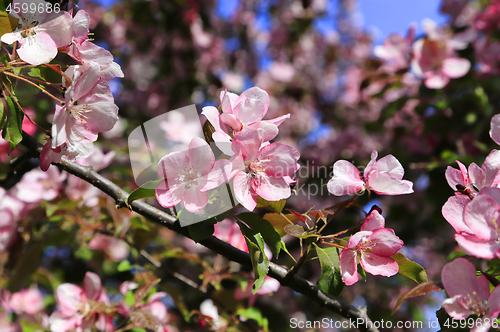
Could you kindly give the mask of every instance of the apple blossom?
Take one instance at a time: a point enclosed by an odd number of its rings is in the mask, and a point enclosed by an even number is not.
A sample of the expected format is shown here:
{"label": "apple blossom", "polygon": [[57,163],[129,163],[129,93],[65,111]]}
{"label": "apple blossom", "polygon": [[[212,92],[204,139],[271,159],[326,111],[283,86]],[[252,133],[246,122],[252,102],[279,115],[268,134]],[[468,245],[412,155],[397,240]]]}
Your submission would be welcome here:
{"label": "apple blossom", "polygon": [[15,195],[20,200],[27,203],[37,203],[42,200],[50,201],[57,197],[61,188],[61,183],[66,179],[67,175],[66,173],[60,173],[56,167],[52,167],[47,172],[37,169],[32,170],[26,173],[18,184],[14,188]]}
{"label": "apple blossom", "polygon": [[[82,330],[94,326],[101,331],[113,331],[112,319],[103,314],[93,314],[91,309],[92,305],[89,300],[101,303],[105,305],[109,305],[109,300],[106,291],[102,286],[99,276],[91,272],[87,272],[85,276],[83,289],[75,285],[69,283],[65,283],[58,286],[55,292],[56,300],[58,304],[58,310],[52,313],[49,318],[50,328],[51,332],[65,332],[73,329]],[[90,318],[89,313],[92,313]]]}
{"label": "apple blossom", "polygon": [[30,315],[34,315],[41,311],[45,308],[45,305],[42,294],[38,288],[28,288],[30,289],[25,289],[18,292],[14,293],[10,296],[9,303],[10,307],[15,313],[19,315],[24,313]]}
{"label": "apple blossom", "polygon": [[291,195],[291,190],[286,178],[294,174],[301,167],[297,162],[300,157],[299,152],[291,147],[280,143],[272,143],[261,148],[263,142],[263,138],[259,131],[248,128],[236,134],[233,141],[233,150],[236,156],[233,160],[233,174],[234,178],[233,183],[235,197],[248,211],[253,211],[257,204],[257,197],[259,196],[269,201],[276,201],[287,198]]}
{"label": "apple blossom", "polygon": [[464,258],[458,258],[453,261],[445,265],[441,274],[444,287],[449,297],[443,302],[442,306],[451,317],[457,320],[463,320],[472,315],[477,315],[478,319],[473,327],[469,324],[472,332],[480,332],[489,330],[493,321],[497,318],[500,311],[500,287],[495,287],[491,292],[488,280],[484,275],[477,276],[476,269],[469,261]]}
{"label": "apple blossom", "polygon": [[194,137],[190,142],[188,151],[178,151],[172,152],[160,159],[157,168],[158,174],[166,180],[159,183],[156,189],[156,197],[159,203],[164,207],[172,207],[182,202],[186,210],[194,213],[202,211],[208,203],[208,196],[206,191],[217,187],[224,182],[228,182],[231,165],[228,160],[219,160],[215,161],[214,155],[208,144],[202,139],[198,137]]}
{"label": "apple blossom", "polygon": [[413,45],[413,58],[411,63],[413,72],[418,76],[425,79],[425,86],[430,89],[440,89],[447,85],[451,78],[458,78],[464,76],[471,69],[471,64],[469,60],[462,58],[456,57],[455,50],[465,48],[467,42],[471,35],[465,34],[454,39],[444,32],[438,29],[433,21],[428,20],[424,22],[424,29],[426,30],[427,36],[416,41]]}
{"label": "apple blossom", "polygon": [[[44,11],[30,11],[25,12],[12,10],[9,14],[14,17],[19,19],[19,24],[14,32],[3,34],[0,41],[10,44],[15,42],[19,42],[20,46],[17,50],[19,57],[26,62],[32,65],[38,65],[48,63],[57,55],[58,47],[63,47],[69,44],[71,40],[73,32],[71,21],[72,21],[71,15],[67,12],[59,12],[59,13]],[[45,8],[52,5],[44,0],[15,0],[11,3],[13,8],[22,8],[23,3],[29,5],[33,4],[37,6],[41,5]]]}
{"label": "apple blossom", "polygon": [[[465,204],[463,212],[463,225],[458,216],[452,219],[455,221],[455,229],[462,232],[455,234],[455,239],[463,251],[471,255],[482,258],[491,259],[496,257],[500,257],[500,230],[498,222],[500,214],[500,188],[487,187],[482,189],[474,199]],[[468,226],[468,229],[463,226]]]}
{"label": "apple blossom", "polygon": [[408,194],[413,192],[412,186],[412,182],[406,180],[402,180],[404,173],[404,169],[397,159],[393,155],[388,155],[376,161],[378,153],[374,150],[371,155],[371,160],[366,167],[362,177],[359,170],[354,165],[347,161],[343,160],[337,161],[333,167],[333,177],[329,181],[327,185],[328,191],[335,196],[339,196],[351,194],[364,190],[372,190],[376,193],[382,195],[393,195]]}
{"label": "apple blossom", "polygon": [[72,79],[71,84],[64,79],[62,84],[68,88],[65,94],[65,104],[61,107],[57,105],[52,128],[52,149],[56,149],[66,143],[67,151],[64,153],[72,160],[89,156],[92,152],[93,147],[93,143],[97,138],[97,133],[107,131],[113,128],[118,119],[117,113],[119,108],[114,104],[114,100],[108,85],[106,81],[101,78],[100,69],[97,63],[92,62],[84,65],[71,66],[65,71],[66,75]]}
{"label": "apple blossom", "polygon": [[342,279],[346,285],[352,285],[358,281],[357,265],[359,256],[359,262],[365,271],[374,275],[392,276],[398,272],[399,267],[396,261],[390,257],[398,252],[403,245],[403,241],[398,238],[392,229],[384,228],[385,224],[385,220],[377,209],[373,209],[366,218],[359,232],[351,236],[346,247],[341,252],[339,256],[339,263]]}
{"label": "apple blossom", "polygon": [[270,120],[262,120],[268,110],[270,100],[267,92],[257,87],[253,87],[243,92],[240,96],[223,90],[220,95],[222,115],[214,106],[204,107],[202,113],[212,125],[216,131],[211,135],[218,147],[227,155],[233,155],[230,145],[232,138],[227,129],[226,124],[231,130],[233,135],[247,127],[260,130],[262,134],[264,143],[271,140],[278,134],[278,126],[291,115],[287,114]]}
{"label": "apple blossom", "polygon": [[474,163],[470,164],[468,170],[462,163],[457,160],[460,170],[448,166],[445,175],[447,181],[451,188],[458,191],[461,186],[461,192],[466,192],[472,196],[475,196],[483,187],[497,187],[500,183],[500,150],[492,150],[485,160],[481,167]]}

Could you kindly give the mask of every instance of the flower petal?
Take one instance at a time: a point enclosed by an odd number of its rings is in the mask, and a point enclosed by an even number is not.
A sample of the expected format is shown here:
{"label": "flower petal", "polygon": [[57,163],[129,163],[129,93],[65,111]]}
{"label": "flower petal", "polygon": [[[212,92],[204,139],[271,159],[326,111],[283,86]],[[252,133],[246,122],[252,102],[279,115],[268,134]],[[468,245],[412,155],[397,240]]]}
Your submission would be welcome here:
{"label": "flower petal", "polygon": [[354,165],[347,161],[343,160],[339,160],[334,164],[333,169],[333,177],[328,181],[327,188],[330,193],[336,196],[340,196],[352,194],[359,191],[363,189],[364,183],[359,170]]}
{"label": "flower petal", "polygon": [[374,209],[370,213],[366,218],[362,225],[360,229],[362,231],[372,231],[386,227],[385,226],[385,220],[383,216],[378,211]]}
{"label": "flower petal", "polygon": [[23,45],[17,50],[17,52],[20,58],[26,62],[32,65],[37,65],[49,63],[57,54],[57,46],[48,34],[43,31],[41,31],[36,34],[23,39],[20,43]]}
{"label": "flower petal", "polygon": [[339,263],[340,271],[343,282],[347,285],[351,285],[357,282],[359,277],[357,271],[357,253],[349,249],[343,249],[339,256]]}
{"label": "flower petal", "polygon": [[485,241],[481,239],[474,235],[470,235],[465,233],[463,234],[455,234],[455,239],[459,245],[460,248],[466,253],[475,256],[479,258],[492,259],[496,257],[500,257],[500,243],[494,240],[489,241]]}
{"label": "flower petal", "polygon": [[396,261],[390,257],[379,256],[373,253],[364,253],[366,254],[361,254],[360,263],[363,268],[369,273],[373,275],[380,275],[388,277],[397,274],[399,270],[399,267]]}
{"label": "flower petal", "polygon": [[461,195],[453,196],[449,198],[442,208],[442,215],[455,230],[458,233],[466,232],[467,233],[473,233],[470,229],[465,223],[463,217],[464,210],[467,203],[471,201],[467,196]]}
{"label": "flower petal", "polygon": [[490,295],[490,290],[489,283],[485,276],[477,276],[476,269],[466,258],[458,258],[444,266],[441,274],[441,278],[446,291],[451,298],[457,295],[467,295],[475,297],[476,295],[479,301],[487,300]]}
{"label": "flower petal", "polygon": [[258,172],[252,182],[252,187],[257,194],[266,200],[271,201],[277,201],[290,197],[291,191],[289,184],[285,181],[283,177],[276,177],[268,176],[262,172]]}
{"label": "flower petal", "polygon": [[299,152],[293,148],[287,145],[279,143],[272,143],[260,149],[259,156],[260,164],[265,170],[266,175],[273,177],[281,177],[293,175],[300,167],[297,162],[300,157]]}
{"label": "flower petal", "polygon": [[199,137],[194,137],[191,141],[189,145],[189,166],[194,167],[201,176],[208,174],[212,170],[215,160],[214,154],[205,140]]}
{"label": "flower petal", "polygon": [[194,185],[189,188],[186,188],[183,195],[183,204],[187,211],[194,213],[200,212],[204,209],[208,202],[208,196],[206,192],[202,192],[197,186]]}
{"label": "flower petal", "polygon": [[463,76],[467,74],[471,67],[471,64],[469,60],[462,58],[448,58],[443,60],[442,68],[442,72],[447,76],[451,78],[458,78]]}
{"label": "flower petal", "polygon": [[252,211],[254,210],[257,204],[257,195],[252,188],[251,183],[252,179],[250,175],[240,170],[235,176],[233,181],[233,185],[234,195],[238,202],[242,204],[247,210]]}
{"label": "flower petal", "polygon": [[233,108],[233,114],[244,124],[250,124],[254,122],[259,121],[264,117],[267,112],[269,105],[270,101],[269,96],[266,91],[258,87],[252,87],[241,94],[237,99]]}
{"label": "flower petal", "polygon": [[373,253],[379,256],[391,256],[397,253],[401,249],[403,245],[403,241],[397,236],[395,234],[393,229],[385,228],[373,230],[373,234],[369,238],[372,243],[374,243],[373,247],[371,247],[372,253]]}

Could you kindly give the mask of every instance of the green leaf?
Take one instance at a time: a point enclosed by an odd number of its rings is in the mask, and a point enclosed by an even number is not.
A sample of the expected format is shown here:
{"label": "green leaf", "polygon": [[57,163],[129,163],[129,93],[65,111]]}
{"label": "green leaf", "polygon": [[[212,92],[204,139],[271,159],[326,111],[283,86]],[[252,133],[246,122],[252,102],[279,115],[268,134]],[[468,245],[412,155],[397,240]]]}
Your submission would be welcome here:
{"label": "green leaf", "polygon": [[242,220],[253,230],[261,234],[265,242],[269,247],[276,258],[278,257],[282,246],[281,242],[282,242],[280,235],[276,231],[270,222],[253,213],[249,212],[245,212],[236,216]]}
{"label": "green leaf", "polygon": [[127,260],[122,260],[117,267],[117,269],[120,273],[121,272],[129,271],[131,268],[132,267],[129,261]]}
{"label": "green leaf", "polygon": [[19,75],[21,71],[22,67],[12,67],[12,70],[15,75]]}
{"label": "green leaf", "polygon": [[286,203],[286,200],[284,199],[277,201],[268,201],[259,196],[258,195],[257,202],[257,207],[266,208],[275,212],[280,213],[281,213]]}
{"label": "green leaf", "polygon": [[418,264],[407,259],[404,255],[400,253],[395,253],[397,254],[390,256],[399,264],[399,273],[413,280],[419,284],[423,283],[428,281],[426,273],[424,268]]}
{"label": "green leaf", "polygon": [[129,290],[126,294],[124,298],[124,301],[127,306],[133,306],[135,303],[135,299],[133,291]]}
{"label": "green leaf", "polygon": [[[286,214],[282,215],[278,213],[269,213],[264,215],[263,219],[264,219],[270,222],[270,223],[277,232],[282,237],[287,234],[284,230],[284,226],[285,227],[290,224],[288,220],[289,220],[294,223],[298,222],[299,220],[297,217],[292,214]],[[285,219],[285,218],[285,217],[289,219]]]}
{"label": "green leaf", "polygon": [[30,321],[25,318],[20,321],[21,328],[23,332],[43,332],[46,330],[42,326],[35,322]]}
{"label": "green leaf", "polygon": [[[32,67],[28,73],[28,75],[35,78],[39,78],[43,80],[45,80],[43,76],[42,78],[42,73],[40,69],[41,68],[33,67]],[[44,68],[46,68],[45,66]]]}
{"label": "green leaf", "polygon": [[5,1],[1,1],[0,4],[0,36],[6,33],[10,33],[13,32],[18,24],[18,20],[11,16],[6,12]]}
{"label": "green leaf", "polygon": [[16,146],[22,141],[22,122],[24,114],[23,114],[22,110],[19,109],[10,96],[6,96],[5,98],[7,102],[9,111],[7,113],[7,119],[4,128],[2,132],[2,137],[6,140],[10,142],[10,150],[9,154],[13,151]]}
{"label": "green leaf", "polygon": [[129,205],[134,201],[138,199],[141,199],[155,197],[155,189],[158,184],[165,179],[161,179],[159,180],[151,181],[147,182],[142,186],[136,189],[130,193],[127,199],[127,205]]}
{"label": "green leaf", "polygon": [[321,248],[314,243],[313,243],[316,248],[317,254],[320,262],[321,268],[321,275],[316,284],[320,290],[326,293],[337,297],[341,292],[345,284],[342,281],[339,266],[339,257],[338,248],[332,247],[324,248],[326,249]]}
{"label": "green leaf", "polygon": [[257,308],[253,307],[238,309],[235,313],[248,319],[252,319],[256,321],[260,327],[267,331],[268,327],[268,321]]}
{"label": "green leaf", "polygon": [[0,130],[3,129],[7,120],[7,112],[5,112],[5,106],[3,100],[0,100]]}
{"label": "green leaf", "polygon": [[295,224],[289,224],[284,227],[284,231],[289,235],[299,238],[304,239],[314,237],[318,237],[318,235],[313,231],[309,232],[305,231],[303,227],[299,225]]}
{"label": "green leaf", "polygon": [[238,224],[245,238],[248,247],[251,260],[255,277],[255,281],[252,287],[253,294],[256,294],[259,288],[264,284],[265,278],[268,273],[269,269],[269,260],[265,254],[264,247],[264,240],[261,234],[254,231],[250,229],[245,225],[238,221]]}

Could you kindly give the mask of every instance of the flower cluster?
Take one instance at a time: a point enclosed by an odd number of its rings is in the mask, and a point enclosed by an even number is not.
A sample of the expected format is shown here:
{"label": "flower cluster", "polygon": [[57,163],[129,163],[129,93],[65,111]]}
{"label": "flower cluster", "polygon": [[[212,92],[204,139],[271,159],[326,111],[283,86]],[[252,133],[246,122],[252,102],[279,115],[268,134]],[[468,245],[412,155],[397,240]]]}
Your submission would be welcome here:
{"label": "flower cluster", "polygon": [[[118,119],[118,108],[114,103],[114,99],[107,81],[116,77],[123,77],[123,73],[110,52],[88,40],[90,20],[89,14],[80,9],[73,18],[69,12],[10,11],[11,15],[19,19],[19,25],[14,32],[5,34],[1,37],[2,41],[10,44],[16,42],[20,43],[17,53],[21,60],[31,65],[47,64],[57,55],[58,49],[66,53],[79,63],[68,67],[62,75],[62,86],[65,92],[61,106],[56,104],[51,133],[52,137],[45,145],[41,155],[41,169],[46,171],[52,162],[58,162],[63,154],[71,160],[88,157],[93,152],[93,142],[97,140],[98,133],[111,130],[114,126]],[[12,5],[15,9],[27,5],[51,5],[42,0],[15,0]]]}
{"label": "flower cluster", "polygon": [[290,184],[294,181],[290,178],[298,169],[299,153],[291,147],[280,143],[269,143],[278,133],[278,125],[290,115],[286,115],[272,120],[262,120],[268,109],[270,96],[257,86],[244,91],[240,96],[227,92],[221,93],[221,114],[215,107],[209,106],[203,108],[203,112],[214,129],[212,137],[218,148],[231,159],[220,159],[216,161],[210,146],[202,139],[196,137],[191,140],[188,152],[172,152],[161,159],[157,167],[158,174],[165,179],[156,187],[156,195],[160,204],[165,207],[172,207],[182,202],[186,210],[194,213],[202,211],[208,203],[208,191],[233,180],[234,195],[237,201],[250,211],[254,210],[259,196],[269,201],[276,201],[287,198],[291,195]]}

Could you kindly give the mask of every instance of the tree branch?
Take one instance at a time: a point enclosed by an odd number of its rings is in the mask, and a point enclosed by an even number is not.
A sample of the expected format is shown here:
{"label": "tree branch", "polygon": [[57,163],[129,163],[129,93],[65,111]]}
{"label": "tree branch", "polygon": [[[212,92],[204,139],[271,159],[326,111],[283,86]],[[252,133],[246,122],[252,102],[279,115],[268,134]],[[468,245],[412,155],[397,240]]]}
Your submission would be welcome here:
{"label": "tree branch", "polygon": [[[304,295],[317,303],[321,306],[348,319],[367,322],[371,322],[367,315],[365,308],[357,308],[321,291],[318,287],[311,282],[297,275],[287,276],[288,270],[280,266],[270,262],[269,271],[269,275],[279,281],[282,285],[290,288],[295,291]],[[54,164],[71,174],[76,176],[93,185],[114,199],[118,208],[126,207],[126,201],[129,194],[112,182],[94,171],[91,167],[81,165],[68,161],[64,156],[60,163]],[[179,222],[175,217],[160,210],[144,202],[136,200],[129,205],[131,209],[152,221],[165,227],[185,237],[190,238],[187,229],[180,226]],[[224,256],[228,259],[248,267],[252,267],[250,257],[248,253],[244,252],[213,236],[209,238],[201,241],[199,243],[215,252]],[[42,146],[31,136],[23,132],[23,139],[21,143],[39,156]],[[373,332],[378,331],[371,323],[367,326],[356,326],[362,331],[369,331]]]}

